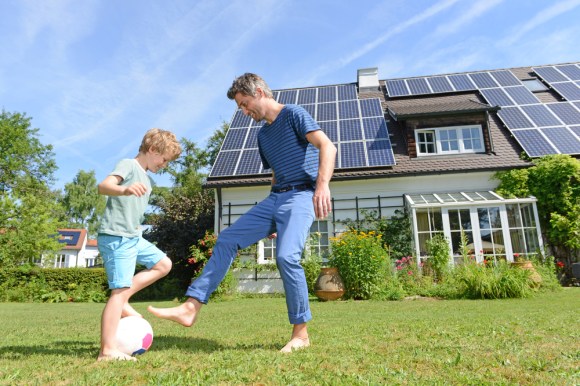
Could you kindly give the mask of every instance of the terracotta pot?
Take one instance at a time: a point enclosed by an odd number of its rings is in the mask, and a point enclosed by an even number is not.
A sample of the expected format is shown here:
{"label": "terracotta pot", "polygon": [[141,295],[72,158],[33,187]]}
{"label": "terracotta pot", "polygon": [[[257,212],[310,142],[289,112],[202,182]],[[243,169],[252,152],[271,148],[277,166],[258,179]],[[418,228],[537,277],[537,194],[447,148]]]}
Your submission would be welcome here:
{"label": "terracotta pot", "polygon": [[322,267],[315,285],[315,294],[321,301],[336,300],[342,297],[345,293],[343,281],[336,267]]}
{"label": "terracotta pot", "polygon": [[541,284],[542,280],[541,276],[538,273],[535,269],[531,260],[524,260],[524,261],[520,261],[512,262],[512,266],[518,268],[531,271],[530,272],[530,278],[532,281],[535,287],[537,287]]}

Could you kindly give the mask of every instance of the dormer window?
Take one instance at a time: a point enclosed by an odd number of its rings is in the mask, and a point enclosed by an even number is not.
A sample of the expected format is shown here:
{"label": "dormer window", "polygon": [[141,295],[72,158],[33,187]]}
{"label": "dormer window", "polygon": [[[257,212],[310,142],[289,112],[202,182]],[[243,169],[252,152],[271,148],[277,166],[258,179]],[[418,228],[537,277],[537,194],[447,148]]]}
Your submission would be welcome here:
{"label": "dormer window", "polygon": [[440,155],[449,154],[476,153],[485,151],[484,147],[482,125],[469,125],[467,126],[459,126],[419,129],[415,130],[415,137],[418,156]]}
{"label": "dormer window", "polygon": [[532,79],[525,79],[521,81],[526,88],[532,92],[537,92],[546,91],[549,89],[539,80],[534,78]]}

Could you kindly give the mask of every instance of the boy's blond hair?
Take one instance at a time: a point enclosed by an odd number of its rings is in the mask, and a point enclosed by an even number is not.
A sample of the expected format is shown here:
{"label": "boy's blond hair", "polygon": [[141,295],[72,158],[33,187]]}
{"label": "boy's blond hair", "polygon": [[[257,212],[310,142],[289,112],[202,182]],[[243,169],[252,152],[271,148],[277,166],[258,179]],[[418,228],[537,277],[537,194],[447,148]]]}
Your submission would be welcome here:
{"label": "boy's blond hair", "polygon": [[139,150],[140,153],[146,153],[150,150],[154,151],[166,156],[172,161],[178,158],[182,150],[179,142],[174,134],[169,131],[156,128],[151,128],[145,135],[142,140]]}

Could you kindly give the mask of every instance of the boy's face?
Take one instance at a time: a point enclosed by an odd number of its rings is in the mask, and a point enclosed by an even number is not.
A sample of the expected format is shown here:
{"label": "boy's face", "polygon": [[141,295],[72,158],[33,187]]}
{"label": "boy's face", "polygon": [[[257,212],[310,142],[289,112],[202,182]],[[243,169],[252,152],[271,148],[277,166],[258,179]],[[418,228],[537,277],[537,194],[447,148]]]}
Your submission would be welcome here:
{"label": "boy's face", "polygon": [[164,168],[167,167],[168,162],[170,161],[170,157],[168,155],[159,153],[159,152],[153,150],[149,150],[147,154],[147,169],[155,173]]}

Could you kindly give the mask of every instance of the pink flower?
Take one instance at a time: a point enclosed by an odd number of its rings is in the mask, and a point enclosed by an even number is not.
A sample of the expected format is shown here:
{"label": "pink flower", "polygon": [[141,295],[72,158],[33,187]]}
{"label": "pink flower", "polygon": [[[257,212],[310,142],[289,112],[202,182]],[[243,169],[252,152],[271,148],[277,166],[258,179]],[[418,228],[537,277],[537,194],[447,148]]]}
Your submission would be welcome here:
{"label": "pink flower", "polygon": [[407,273],[408,275],[412,275],[414,273],[412,271],[408,271]]}

